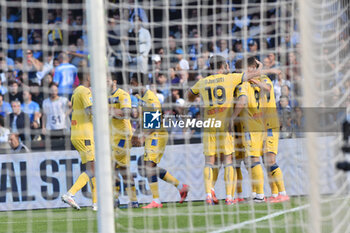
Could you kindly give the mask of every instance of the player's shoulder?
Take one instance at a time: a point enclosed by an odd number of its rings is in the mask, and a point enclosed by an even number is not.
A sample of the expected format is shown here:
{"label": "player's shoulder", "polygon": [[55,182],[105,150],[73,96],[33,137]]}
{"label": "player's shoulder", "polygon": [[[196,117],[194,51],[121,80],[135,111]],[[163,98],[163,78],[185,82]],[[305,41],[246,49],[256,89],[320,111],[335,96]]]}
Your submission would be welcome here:
{"label": "player's shoulder", "polygon": [[272,83],[271,79],[266,75],[261,75],[260,78],[261,81],[268,83]]}

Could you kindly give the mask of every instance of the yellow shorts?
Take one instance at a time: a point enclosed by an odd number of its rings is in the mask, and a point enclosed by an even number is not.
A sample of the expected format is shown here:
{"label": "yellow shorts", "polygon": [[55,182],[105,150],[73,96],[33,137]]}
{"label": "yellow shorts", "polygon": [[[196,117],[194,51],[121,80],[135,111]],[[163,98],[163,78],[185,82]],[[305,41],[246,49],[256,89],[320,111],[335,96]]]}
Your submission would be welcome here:
{"label": "yellow shorts", "polygon": [[245,132],[243,138],[243,144],[246,150],[246,154],[247,156],[251,156],[258,157],[262,155],[263,150],[263,146],[264,132]]}
{"label": "yellow shorts", "polygon": [[117,167],[124,166],[129,166],[130,162],[130,150],[132,146],[131,143],[131,136],[126,137],[124,136],[115,136],[111,138],[112,144],[112,154],[117,164]]}
{"label": "yellow shorts", "polygon": [[271,152],[277,155],[278,151],[279,137],[279,129],[268,129],[264,136],[265,136],[264,141],[265,142],[264,149],[264,153]]}
{"label": "yellow shorts", "polygon": [[223,131],[219,131],[215,132],[204,132],[203,135],[203,147],[204,155],[207,156],[220,156],[221,154],[225,155],[229,155],[233,153],[234,151],[234,140],[231,134],[231,133]]}
{"label": "yellow shorts", "polygon": [[94,140],[92,139],[72,139],[71,141],[76,150],[79,152],[81,158],[82,164],[84,164],[90,161],[94,161],[95,159],[95,155]]}
{"label": "yellow shorts", "polygon": [[144,161],[151,161],[157,164],[159,163],[163,155],[168,139],[168,132],[166,131],[162,131],[158,132],[154,132],[147,136],[146,140],[145,141],[145,146]]}

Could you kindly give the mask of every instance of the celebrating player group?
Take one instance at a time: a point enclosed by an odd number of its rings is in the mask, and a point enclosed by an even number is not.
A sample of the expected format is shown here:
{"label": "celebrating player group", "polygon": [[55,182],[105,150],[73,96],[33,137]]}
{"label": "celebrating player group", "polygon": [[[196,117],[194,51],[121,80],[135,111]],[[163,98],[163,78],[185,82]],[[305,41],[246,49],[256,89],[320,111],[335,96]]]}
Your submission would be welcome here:
{"label": "celebrating player group", "polygon": [[[236,73],[229,73],[229,68],[224,57],[216,55],[209,59],[211,75],[198,81],[194,86],[189,89],[187,96],[189,102],[194,101],[199,95],[202,100],[204,112],[204,120],[211,118],[221,121],[221,128],[206,128],[202,134],[203,150],[205,158],[204,175],[204,181],[207,204],[213,205],[219,202],[215,195],[214,187],[218,176],[219,169],[223,164],[226,193],[225,205],[232,205],[238,202],[246,201],[243,197],[241,165],[245,165],[250,173],[252,188],[252,197],[255,202],[281,202],[290,200],[285,191],[282,172],[276,162],[276,156],[278,152],[279,124],[272,82],[265,74],[280,74],[278,69],[262,69],[262,64],[253,57],[236,61]],[[108,99],[111,131],[111,144],[112,153],[111,157],[114,163],[116,177],[120,174],[126,187],[126,191],[130,199],[129,208],[139,208],[134,180],[130,172],[130,150],[133,145],[144,145],[144,150],[142,172],[146,177],[154,200],[143,208],[161,208],[162,204],[159,198],[158,182],[159,178],[173,185],[179,191],[180,203],[184,202],[190,189],[188,185],[177,179],[165,169],[157,166],[163,156],[168,139],[168,131],[161,125],[160,129],[152,129],[133,132],[130,121],[131,109],[131,101],[130,94],[118,87],[117,81],[109,78],[107,83],[110,90],[110,95]],[[96,201],[97,201],[94,171],[94,146],[91,107],[92,101],[89,75],[80,73],[81,86],[75,89],[72,98],[73,109],[72,118],[72,143],[81,156],[82,163],[86,165],[86,172],[82,173],[69,191],[62,196],[62,201],[75,208],[80,209],[79,205],[74,201],[73,197],[88,181],[91,185],[92,191],[93,210],[97,210]],[[152,90],[145,88],[149,80],[141,76],[131,79],[132,92],[137,98],[141,106],[138,109],[141,117],[146,110],[162,114],[162,107],[156,94]],[[266,200],[264,193],[264,177],[262,165],[262,160],[268,173],[272,196]],[[120,180],[116,178],[116,193],[119,194]],[[115,200],[118,206],[118,195]]]}

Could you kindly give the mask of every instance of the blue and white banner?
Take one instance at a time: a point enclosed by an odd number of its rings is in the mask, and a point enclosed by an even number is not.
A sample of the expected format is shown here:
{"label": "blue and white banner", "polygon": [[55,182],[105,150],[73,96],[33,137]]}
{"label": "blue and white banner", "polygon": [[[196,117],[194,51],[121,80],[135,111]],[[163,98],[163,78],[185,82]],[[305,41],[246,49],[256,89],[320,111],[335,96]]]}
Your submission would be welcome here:
{"label": "blue and white banner", "polygon": [[[52,152],[0,155],[0,211],[28,209],[54,208],[67,207],[61,200],[60,196],[66,192],[81,173],[82,168],[79,154],[75,151],[57,151]],[[184,145],[171,145],[167,146],[163,157],[159,165],[167,170],[182,182],[190,185],[190,191],[187,200],[205,200],[205,195],[203,177],[204,158],[202,144],[186,144]],[[308,191],[308,163],[305,151],[305,143],[303,139],[286,139],[280,141],[279,150],[277,161],[283,172],[288,195],[306,195]],[[320,174],[321,188],[321,193],[331,193],[337,190],[335,179],[336,175],[334,153],[330,148],[325,148],[319,158],[321,166]],[[141,175],[138,163],[142,158],[143,148],[131,148],[131,170],[135,180],[139,203],[146,203],[152,201],[152,196],[148,186],[147,179]],[[180,200],[179,191],[172,185],[159,180],[160,198],[163,202],[172,202]],[[80,206],[91,206],[91,195],[88,185],[76,194],[75,199]],[[215,188],[218,198],[225,198],[225,190],[223,176],[223,168],[221,168]],[[248,197],[250,193],[250,186],[249,176],[246,170],[242,165],[244,196]],[[320,139],[320,145],[330,143],[334,138],[326,137]],[[125,204],[128,200],[122,187],[121,202]],[[265,194],[269,195],[270,191],[267,179],[265,179]]]}

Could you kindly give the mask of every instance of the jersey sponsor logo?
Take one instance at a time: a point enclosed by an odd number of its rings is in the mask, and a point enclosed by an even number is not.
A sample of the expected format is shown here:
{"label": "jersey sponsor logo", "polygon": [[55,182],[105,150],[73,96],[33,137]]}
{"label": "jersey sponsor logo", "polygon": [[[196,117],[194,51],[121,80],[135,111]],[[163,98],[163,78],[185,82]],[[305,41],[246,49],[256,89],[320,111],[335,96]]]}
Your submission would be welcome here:
{"label": "jersey sponsor logo", "polygon": [[71,124],[73,125],[77,125],[77,121],[76,120],[72,120]]}
{"label": "jersey sponsor logo", "polygon": [[109,104],[114,104],[119,102],[119,97],[112,97],[108,99]]}
{"label": "jersey sponsor logo", "polygon": [[152,111],[147,111],[143,113],[143,128],[146,129],[160,129],[161,127],[161,114],[158,109],[156,112]]}
{"label": "jersey sponsor logo", "polygon": [[211,115],[223,112],[225,111],[226,107],[217,107],[219,108],[215,108],[207,111],[207,115]]}

